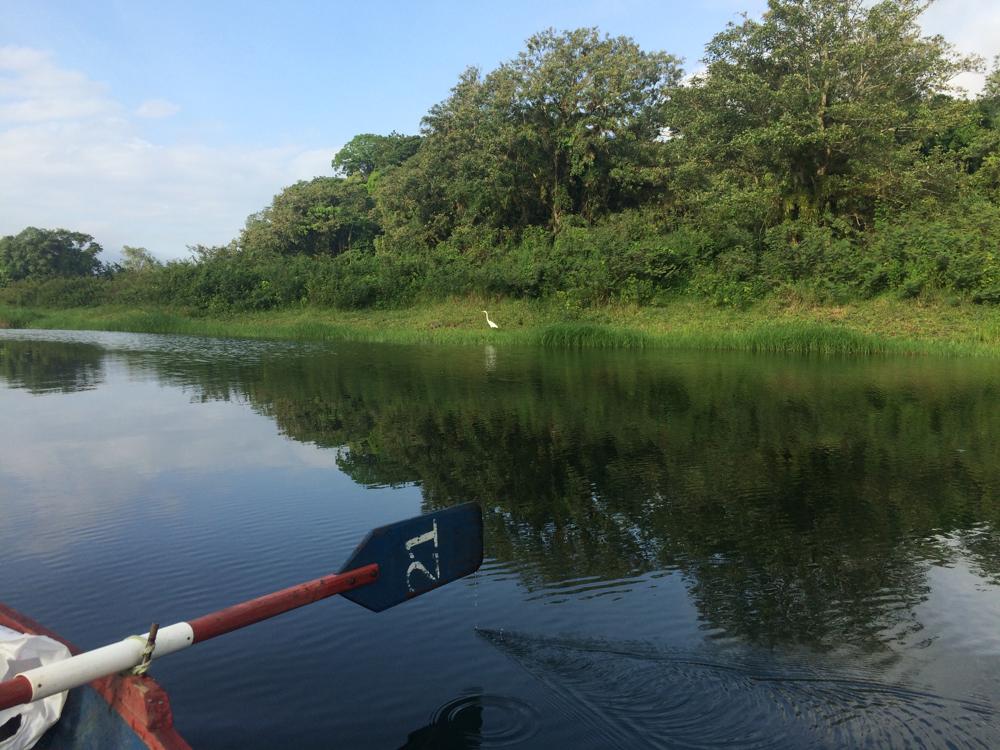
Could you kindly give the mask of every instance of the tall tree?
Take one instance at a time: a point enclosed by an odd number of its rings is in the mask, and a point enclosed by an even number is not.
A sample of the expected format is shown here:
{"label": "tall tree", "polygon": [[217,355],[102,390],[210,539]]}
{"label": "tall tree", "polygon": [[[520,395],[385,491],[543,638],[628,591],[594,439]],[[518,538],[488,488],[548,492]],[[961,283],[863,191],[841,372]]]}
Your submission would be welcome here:
{"label": "tall tree", "polygon": [[33,278],[42,278],[56,276],[84,276],[100,274],[103,267],[97,256],[103,248],[88,234],[61,229],[50,230],[28,227],[18,234],[0,238],[0,283]]}
{"label": "tall tree", "polygon": [[299,254],[315,255],[328,254],[335,255],[353,248],[370,247],[374,238],[380,231],[372,216],[373,202],[363,181],[358,178],[331,178],[322,177],[307,181],[301,181],[285,189],[274,197],[271,205],[260,212],[249,217],[238,243],[243,252],[268,252],[286,255]]}
{"label": "tall tree", "polygon": [[992,72],[987,77],[983,90],[976,103],[979,131],[976,138],[971,139],[969,150],[972,164],[976,167],[975,182],[980,189],[995,200],[1000,200],[1000,58],[996,58]]}
{"label": "tall tree", "polygon": [[449,98],[434,107],[424,119],[424,140],[415,156],[376,182],[373,190],[386,235],[395,242],[431,246],[448,238],[458,226],[505,226],[516,219],[522,194],[516,181],[516,171],[500,132],[502,123],[492,110],[491,90],[482,80],[477,68],[468,68],[460,77]]}
{"label": "tall tree", "polygon": [[368,133],[356,135],[335,154],[331,165],[346,177],[359,175],[366,180],[373,173],[404,162],[416,153],[421,141],[420,136],[405,136],[394,131],[387,136]]}
{"label": "tall tree", "polygon": [[620,206],[632,186],[625,176],[648,160],[642,158],[664,126],[663,111],[671,88],[677,84],[681,73],[677,59],[667,54],[643,52],[631,38],[601,36],[596,29],[579,29],[559,34],[550,29],[530,38],[519,56],[491,75],[499,114],[516,125],[510,130],[512,144],[548,212],[551,224],[556,227],[565,213],[577,213],[589,219]]}
{"label": "tall tree", "polygon": [[144,273],[160,267],[164,265],[144,247],[139,247],[124,245],[122,248],[122,261],[121,266],[123,270],[135,273]]}
{"label": "tall tree", "polygon": [[674,98],[671,125],[687,160],[705,166],[715,180],[768,193],[777,218],[816,218],[828,212],[848,217],[861,227],[872,219],[877,204],[899,189],[898,177],[921,155],[921,147],[935,127],[935,96],[949,90],[949,82],[957,73],[975,64],[974,60],[959,57],[940,36],[924,36],[917,20],[928,4],[920,0],[883,0],[874,4],[858,0],[770,0],[763,18],[730,25],[706,46],[706,70]]}
{"label": "tall tree", "polygon": [[500,229],[519,229],[532,224],[546,224],[555,229],[571,214],[589,220],[635,203],[647,194],[650,182],[657,182],[657,138],[664,124],[663,108],[680,76],[678,61],[667,53],[642,51],[630,38],[601,36],[594,28],[559,33],[550,30],[534,35],[516,58],[482,78],[476,68],[465,71],[449,98],[432,108],[423,121],[424,140],[417,154],[375,190],[386,221],[408,227],[424,226],[430,239],[441,240],[461,225]]}

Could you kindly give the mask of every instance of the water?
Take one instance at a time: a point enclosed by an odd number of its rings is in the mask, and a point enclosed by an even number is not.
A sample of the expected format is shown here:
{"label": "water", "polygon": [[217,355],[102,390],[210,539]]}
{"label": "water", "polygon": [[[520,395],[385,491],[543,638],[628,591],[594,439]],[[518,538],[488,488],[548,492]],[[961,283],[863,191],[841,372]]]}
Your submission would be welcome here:
{"label": "water", "polygon": [[481,573],[377,616],[340,598],[320,603],[164,659],[152,671],[172,697],[177,726],[196,748],[772,747],[997,747],[1000,741],[1000,363],[968,360],[807,358],[665,353],[550,353],[518,349],[276,344],[123,334],[1,331],[0,347],[0,599],[88,648],[336,570],[369,528],[470,499],[485,509],[487,559]]}

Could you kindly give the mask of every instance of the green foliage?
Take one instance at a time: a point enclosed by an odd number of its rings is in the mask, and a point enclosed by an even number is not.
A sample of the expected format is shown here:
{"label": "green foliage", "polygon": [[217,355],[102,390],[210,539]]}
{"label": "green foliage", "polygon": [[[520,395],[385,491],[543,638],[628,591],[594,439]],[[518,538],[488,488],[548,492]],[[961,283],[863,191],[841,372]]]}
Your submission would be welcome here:
{"label": "green foliage", "polygon": [[415,154],[421,142],[420,136],[406,136],[392,131],[388,136],[367,133],[354,136],[334,157],[331,165],[346,177],[358,176],[366,180],[376,172],[402,163]]}
{"label": "green foliage", "polygon": [[546,294],[547,259],[552,255],[552,237],[549,231],[541,227],[533,227],[524,231],[518,241],[508,238],[506,242],[484,248],[481,252],[480,267],[476,275],[479,290],[487,295],[520,298],[537,298]]}
{"label": "green foliage", "polygon": [[105,278],[90,276],[53,276],[28,279],[0,288],[0,303],[26,307],[62,308],[92,306],[109,302],[110,296],[111,282]]}
{"label": "green foliage", "polygon": [[[577,299],[586,304],[610,303],[628,284],[641,299],[626,300],[640,303],[649,302],[654,284],[668,281],[683,265],[682,260],[671,253],[670,249],[653,238],[644,248],[640,244],[643,238],[631,236],[627,227],[614,224],[594,228],[580,227],[566,227],[557,236],[546,269],[549,291],[560,290],[573,293]],[[644,283],[639,292],[640,278]]]}
{"label": "green foliage", "polygon": [[933,291],[951,291],[986,302],[991,302],[996,289],[1000,288],[1000,208],[991,202],[980,199],[970,199],[962,202],[946,213],[941,213],[937,206],[931,206],[932,211],[917,208],[906,214],[879,223],[869,245],[877,286],[867,291],[874,293],[887,289],[896,289],[904,296],[910,297]]}
{"label": "green foliage", "polygon": [[307,283],[306,296],[309,303],[316,306],[348,310],[372,307],[391,307],[412,302],[425,287],[433,269],[411,256],[394,256],[382,257],[370,252],[352,251],[331,259],[322,259],[312,265]]}
{"label": "green foliage", "polygon": [[859,258],[856,232],[849,221],[828,216],[824,223],[816,223],[800,220],[789,220],[766,231],[760,267],[760,278],[769,289],[776,289],[786,285],[811,292],[811,296],[825,302],[843,302],[860,279],[870,274],[865,270],[870,263],[864,255]]}
{"label": "green foliage", "polygon": [[655,140],[664,124],[662,112],[670,87],[679,80],[680,70],[670,54],[643,52],[632,39],[603,37],[593,28],[566,32],[545,31],[528,39],[526,51],[483,78],[475,68],[465,71],[449,98],[432,108],[424,120],[424,140],[415,156],[382,178],[375,193],[388,236],[394,240],[415,240],[429,247],[450,237],[458,227],[471,226],[519,230],[542,223],[557,229],[567,216],[578,215],[590,220],[641,202],[651,184],[663,181],[657,170],[662,144]]}
{"label": "green foliage", "polygon": [[161,267],[162,263],[151,254],[146,248],[124,245],[122,249],[122,261],[121,266],[123,271],[135,273],[144,273],[152,270]]}
{"label": "green foliage", "polygon": [[374,205],[363,182],[356,178],[347,179],[318,177],[310,181],[298,182],[275,196],[271,206],[250,217],[238,241],[238,246],[248,254],[315,255],[334,255],[355,248],[370,248],[380,230],[372,215]]}
{"label": "green foliage", "polygon": [[353,309],[373,306],[379,297],[379,266],[373,254],[352,251],[342,255],[330,262],[325,262],[318,265],[307,284],[307,297],[312,303],[320,306],[344,309]]}
{"label": "green foliage", "polygon": [[[106,269],[95,259],[100,247],[86,234],[30,228],[0,240],[0,300],[51,307],[81,304],[172,305],[214,314],[310,306],[342,309],[387,308],[459,295],[549,300],[568,319],[580,318],[594,305],[659,305],[679,294],[691,294],[725,307],[743,308],[768,295],[828,304],[873,297],[934,297],[994,304],[1000,297],[997,238],[1000,234],[1000,67],[995,66],[976,100],[955,97],[948,83],[957,72],[977,67],[977,60],[961,57],[942,39],[921,34],[922,0],[770,0],[764,16],[729,25],[706,46],[705,72],[683,85],[678,60],[665,52],[642,50],[632,38],[604,36],[594,28],[532,35],[522,52],[493,71],[465,70],[448,96],[425,115],[421,136],[358,134],[332,160],[340,176],[318,178],[286,187],[226,247],[193,247],[191,260],[161,264],[142,248],[124,247],[122,265]],[[41,281],[52,277],[113,275],[108,283]]]}
{"label": "green foliage", "polygon": [[830,211],[863,227],[872,219],[879,201],[892,198],[898,188],[898,174],[921,157],[922,141],[936,128],[935,105],[953,75],[975,63],[957,56],[941,38],[922,36],[917,20],[926,4],[917,0],[889,0],[872,5],[856,0],[770,0],[763,18],[730,25],[706,46],[707,71],[677,93],[671,102],[672,126],[682,138],[683,157],[707,166],[710,175],[724,175],[727,181],[744,188],[757,186],[763,175],[770,176],[772,209],[784,219],[818,221]]}
{"label": "green foliage", "polygon": [[[654,165],[655,140],[664,124],[663,113],[669,90],[681,77],[676,58],[664,53],[644,53],[631,38],[601,36],[595,28],[559,33],[549,30],[529,38],[525,52],[487,77],[485,84],[492,95],[489,102],[497,116],[519,124],[502,134],[516,161],[512,168],[532,175],[529,186],[540,201],[551,226],[558,227],[564,214],[578,214],[589,220],[634,202],[635,182],[640,181],[637,167]],[[434,129],[436,114],[433,109],[427,123]]]}
{"label": "green foliage", "polygon": [[649,338],[641,333],[613,329],[608,327],[589,324],[559,324],[549,326],[541,330],[538,335],[538,343],[546,348],[561,349],[602,349],[642,349],[652,344]]}
{"label": "green foliage", "polygon": [[0,238],[0,285],[27,279],[38,279],[59,276],[91,276],[101,272],[104,268],[96,256],[103,250],[90,235],[63,229],[49,230],[29,227],[16,235]]}
{"label": "green foliage", "polygon": [[240,254],[221,257],[211,262],[194,265],[187,292],[192,303],[210,312],[237,312],[272,309],[293,304],[303,299],[306,287],[303,269],[307,268],[308,258],[289,259],[278,255],[263,255],[256,257],[250,262]]}
{"label": "green foliage", "polygon": [[698,267],[692,275],[690,289],[699,295],[708,298],[716,305],[731,307],[745,307],[764,296],[768,289],[767,282],[760,276],[757,255],[744,252],[740,247],[717,254],[710,263]]}

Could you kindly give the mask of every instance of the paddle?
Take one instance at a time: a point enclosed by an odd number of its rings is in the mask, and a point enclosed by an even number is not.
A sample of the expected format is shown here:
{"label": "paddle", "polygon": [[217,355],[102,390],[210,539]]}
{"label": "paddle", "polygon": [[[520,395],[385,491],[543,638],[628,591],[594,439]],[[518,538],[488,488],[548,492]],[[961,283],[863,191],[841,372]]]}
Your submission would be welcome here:
{"label": "paddle", "polygon": [[0,684],[0,710],[27,703],[91,682],[101,677],[126,671],[187,647],[339,593],[374,612],[382,611],[477,571],[482,561],[482,515],[478,504],[467,503],[374,529],[364,539],[338,573],[296,585],[192,620],[160,628],[153,627],[148,633],[23,672]]}

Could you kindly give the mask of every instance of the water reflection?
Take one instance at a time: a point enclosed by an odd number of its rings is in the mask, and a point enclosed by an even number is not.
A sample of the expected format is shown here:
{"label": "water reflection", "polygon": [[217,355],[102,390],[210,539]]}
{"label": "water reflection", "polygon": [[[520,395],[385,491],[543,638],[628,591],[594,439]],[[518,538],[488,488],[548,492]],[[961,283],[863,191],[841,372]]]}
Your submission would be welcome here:
{"label": "water reflection", "polygon": [[[926,567],[964,556],[989,580],[997,579],[998,461],[990,436],[1000,435],[994,380],[945,362],[855,363],[700,358],[681,363],[583,355],[512,359],[485,380],[472,356],[441,359],[401,354],[365,360],[348,349],[289,362],[264,362],[231,378],[249,403],[272,418],[290,438],[338,448],[338,466],[361,484],[385,487],[417,482],[431,508],[475,498],[486,506],[490,556],[513,563],[527,586],[536,590],[586,577],[611,584],[657,570],[678,570],[690,579],[690,591],[708,627],[764,644],[799,642],[822,648],[905,639],[920,629],[912,611],[927,596]],[[204,376],[193,366],[186,377],[196,385]]]}
{"label": "water reflection", "polygon": [[[706,629],[761,645],[804,644],[816,649],[910,643],[921,631],[916,608],[928,598],[927,568],[965,559],[989,586],[1000,582],[1000,462],[995,447],[1000,428],[996,381],[989,365],[926,360],[859,361],[584,354],[536,355],[488,352],[485,376],[481,351],[430,353],[415,349],[338,346],[333,350],[239,357],[238,349],[205,357],[180,356],[175,350],[115,352],[135,374],[148,374],[189,390],[197,401],[240,399],[271,419],[288,438],[335,449],[338,467],[363,486],[419,485],[428,508],[476,499],[485,506],[489,556],[509,564],[529,590],[542,597],[593,596],[657,570],[683,574]],[[100,377],[103,355],[97,346],[8,340],[0,343],[4,379],[38,393],[91,387]]]}
{"label": "water reflection", "polygon": [[103,360],[106,353],[102,347],[92,344],[45,341],[6,341],[0,338],[0,380],[13,388],[23,388],[34,394],[56,393],[67,393],[94,388],[104,380]]}

